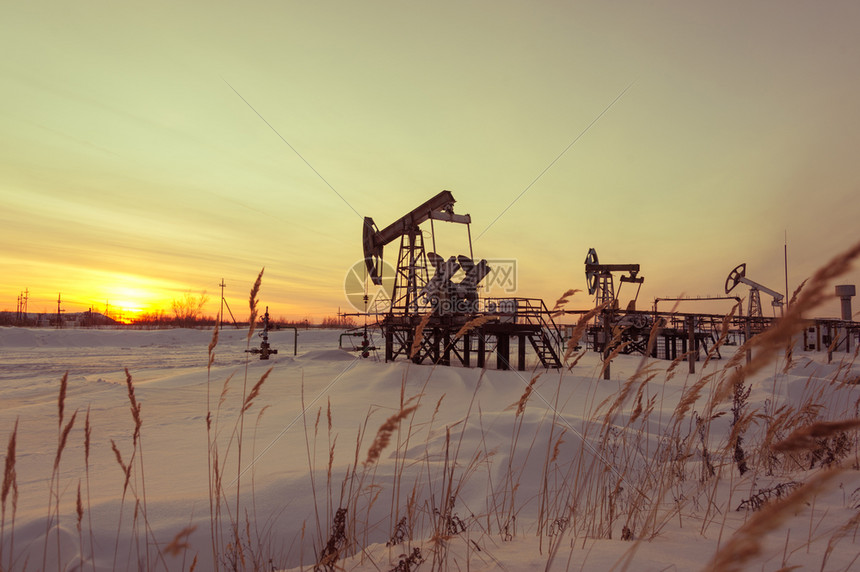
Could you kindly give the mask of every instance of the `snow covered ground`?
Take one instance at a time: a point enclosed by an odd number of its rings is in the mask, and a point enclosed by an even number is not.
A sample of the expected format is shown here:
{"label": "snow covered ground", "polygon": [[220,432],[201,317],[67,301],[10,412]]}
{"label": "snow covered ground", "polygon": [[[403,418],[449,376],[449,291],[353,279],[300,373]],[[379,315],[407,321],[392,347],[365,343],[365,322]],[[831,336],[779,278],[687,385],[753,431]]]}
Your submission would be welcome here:
{"label": "snow covered ground", "polygon": [[[114,570],[310,569],[383,570],[700,570],[735,539],[760,539],[762,552],[742,566],[757,570],[802,569],[847,570],[860,568],[858,430],[849,428],[812,439],[808,447],[779,453],[771,446],[811,422],[857,419],[860,369],[852,355],[797,353],[787,373],[783,356],[744,382],[750,395],[722,401],[709,413],[707,400],[734,369],[724,370],[734,348],[723,347],[723,357],[688,375],[687,365],[620,355],[612,362],[612,380],[602,380],[598,355],[588,351],[570,371],[517,372],[387,363],[338,349],[338,330],[299,331],[296,357],[292,355],[293,331],[272,331],[269,341],[280,353],[264,362],[249,354],[246,330],[222,330],[208,365],[212,330],[52,330],[1,328],[0,335],[0,445],[5,465],[0,570]],[[130,377],[141,425],[136,433],[125,368]],[[741,476],[733,431],[737,434],[747,471]],[[830,478],[814,496],[800,485]],[[69,372],[61,419],[58,400],[65,372]],[[771,500],[762,510],[738,509]]]}

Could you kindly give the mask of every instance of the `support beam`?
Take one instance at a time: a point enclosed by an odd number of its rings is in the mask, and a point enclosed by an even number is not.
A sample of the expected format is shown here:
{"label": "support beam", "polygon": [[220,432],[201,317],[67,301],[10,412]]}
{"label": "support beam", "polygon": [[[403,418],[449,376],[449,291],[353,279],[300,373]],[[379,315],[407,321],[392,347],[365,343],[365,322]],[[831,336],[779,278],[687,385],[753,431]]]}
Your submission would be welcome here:
{"label": "support beam", "polygon": [[509,361],[510,357],[510,336],[507,334],[501,333],[497,335],[497,369],[502,370],[506,370],[510,369]]}
{"label": "support beam", "polygon": [[685,319],[685,327],[687,331],[688,348],[688,355],[689,373],[694,374],[695,372],[695,362],[698,355],[698,348],[695,336],[695,316],[687,316]]}
{"label": "support beam", "polygon": [[603,350],[602,348],[604,359],[604,380],[610,380],[610,362],[608,358],[610,352],[609,345],[612,337],[611,324],[611,312],[604,311],[603,315],[604,327],[604,335]]}
{"label": "support beam", "polygon": [[518,334],[518,362],[517,367],[518,371],[525,371],[526,351],[527,336],[524,334]]}

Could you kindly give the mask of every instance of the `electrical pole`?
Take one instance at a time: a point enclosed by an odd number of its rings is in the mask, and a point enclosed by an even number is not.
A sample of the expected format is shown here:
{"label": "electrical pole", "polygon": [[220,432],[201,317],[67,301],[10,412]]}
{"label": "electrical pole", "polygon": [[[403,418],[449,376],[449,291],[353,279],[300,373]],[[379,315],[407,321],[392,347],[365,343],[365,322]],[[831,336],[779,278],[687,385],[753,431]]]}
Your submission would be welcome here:
{"label": "electrical pole", "polygon": [[230,314],[234,324],[234,326],[238,329],[239,327],[233,314],[224,296],[224,288],[227,286],[223,278],[219,285],[221,288],[221,308],[220,312],[218,326],[220,330],[223,322],[223,310],[225,306]]}
{"label": "electrical pole", "polygon": [[61,313],[61,293],[58,293],[57,308],[57,327],[58,329],[62,328]]}
{"label": "electrical pole", "polygon": [[27,318],[27,307],[29,291],[28,288],[21,292],[18,298],[18,301],[16,315],[16,321],[17,325],[25,325]]}
{"label": "electrical pole", "polygon": [[221,329],[223,322],[224,297],[224,288],[227,286],[223,277],[219,285],[221,289],[221,303],[219,315],[218,325],[219,329]]}

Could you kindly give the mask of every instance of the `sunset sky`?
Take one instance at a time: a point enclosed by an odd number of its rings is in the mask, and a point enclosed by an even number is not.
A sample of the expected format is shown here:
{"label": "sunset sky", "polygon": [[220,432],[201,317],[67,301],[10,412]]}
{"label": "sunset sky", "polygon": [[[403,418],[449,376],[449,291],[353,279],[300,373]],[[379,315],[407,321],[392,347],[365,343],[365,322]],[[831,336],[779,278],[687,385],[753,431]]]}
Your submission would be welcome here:
{"label": "sunset sky", "polygon": [[[592,246],[604,263],[639,263],[645,278],[639,304],[649,308],[655,297],[722,294],[728,271],[746,261],[749,278],[784,291],[783,246],[787,236],[790,291],[836,253],[860,241],[860,4],[855,0],[822,2],[603,2],[400,2],[7,2],[0,25],[0,310],[14,310],[19,292],[29,289],[29,311],[55,311],[58,292],[69,312],[110,305],[128,312],[164,307],[187,291],[209,293],[209,312],[216,314],[222,277],[233,313],[245,317],[247,293],[261,267],[266,267],[260,301],[276,316],[320,320],[350,306],[342,289],[348,269],[361,258],[361,216],[372,216],[381,228],[445,188],[457,198],[456,212],[471,214],[475,258],[518,260],[518,295],[545,298],[550,305],[567,288],[585,288],[583,260]],[[443,257],[469,251],[462,226],[438,223],[435,230]],[[570,306],[587,308],[592,300],[579,293]],[[857,270],[839,282],[860,283]],[[397,249],[388,247],[385,258],[393,263]],[[822,315],[839,314],[834,303]]]}

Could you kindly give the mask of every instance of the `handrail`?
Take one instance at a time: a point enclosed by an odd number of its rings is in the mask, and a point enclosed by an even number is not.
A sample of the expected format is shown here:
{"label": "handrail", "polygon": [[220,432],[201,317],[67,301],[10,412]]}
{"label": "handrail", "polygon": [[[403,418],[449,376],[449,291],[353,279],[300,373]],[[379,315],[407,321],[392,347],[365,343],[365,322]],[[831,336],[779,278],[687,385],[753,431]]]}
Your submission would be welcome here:
{"label": "handrail", "polygon": [[501,316],[509,316],[518,321],[523,320],[526,324],[537,325],[548,330],[553,343],[560,352],[563,339],[561,331],[553,319],[550,311],[542,298],[510,297],[508,298],[482,298],[485,313],[490,313],[488,309],[490,303],[515,302],[517,306],[513,312],[492,312]]}

